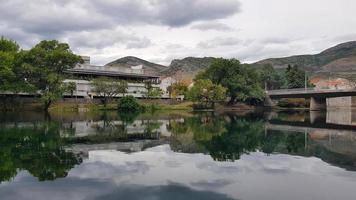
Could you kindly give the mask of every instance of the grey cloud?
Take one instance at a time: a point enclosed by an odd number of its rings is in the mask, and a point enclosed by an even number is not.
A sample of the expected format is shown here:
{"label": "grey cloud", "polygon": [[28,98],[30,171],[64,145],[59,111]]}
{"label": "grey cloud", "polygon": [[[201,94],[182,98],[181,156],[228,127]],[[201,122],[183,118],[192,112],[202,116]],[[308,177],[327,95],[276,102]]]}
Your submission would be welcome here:
{"label": "grey cloud", "polygon": [[243,41],[237,38],[231,37],[216,37],[216,38],[206,41],[199,42],[197,46],[201,48],[217,48],[223,46],[234,46],[242,43]]}
{"label": "grey cloud", "polygon": [[66,31],[88,30],[99,29],[106,27],[110,27],[112,23],[109,18],[101,13],[96,12],[90,5],[82,3],[78,0],[70,1],[66,1],[34,0],[30,1],[16,0],[10,1],[0,1],[1,5],[0,10],[0,23],[6,24],[10,27],[15,28],[15,27],[20,28],[25,32],[34,33],[41,35],[47,35],[56,36]]}
{"label": "grey cloud", "polygon": [[181,26],[189,24],[194,21],[207,20],[220,19],[225,18],[236,13],[240,11],[240,5],[238,1],[234,0],[207,1],[203,0],[172,0],[168,1],[162,0],[160,2],[161,7],[158,17],[162,23],[173,27],[177,26]]}
{"label": "grey cloud", "polygon": [[342,42],[351,41],[355,41],[356,39],[356,33],[351,33],[349,34],[348,34],[337,36],[332,39],[333,40],[337,42]]}
{"label": "grey cloud", "polygon": [[0,0],[1,5],[0,10],[0,24],[5,24],[9,26],[20,28],[26,32],[56,36],[68,31],[73,31],[94,30],[113,27],[120,25],[147,24],[151,24],[164,25],[172,27],[183,26],[191,23],[195,21],[219,19],[228,17],[238,12],[240,7],[239,1],[233,0],[212,1],[198,0],[122,0],[118,1],[110,0],[96,1],[92,0],[86,1],[75,0],[71,1],[65,0],[58,1],[52,0],[33,0],[29,1],[21,0],[14,0],[10,1]]}
{"label": "grey cloud", "polygon": [[260,42],[267,44],[284,44],[289,42],[293,39],[285,37],[284,37],[269,37],[262,39]]}
{"label": "grey cloud", "polygon": [[145,37],[143,38],[137,38],[133,40],[129,41],[126,47],[128,49],[137,49],[146,48],[152,45],[151,39],[150,41],[149,39]]}
{"label": "grey cloud", "polygon": [[204,31],[211,30],[220,31],[224,31],[228,32],[229,31],[233,31],[234,29],[227,25],[222,23],[216,22],[204,22],[206,23],[202,23],[196,24],[190,27],[193,29]]}
{"label": "grey cloud", "polygon": [[[152,25],[172,27],[181,27],[195,22],[213,20],[226,18],[240,12],[240,4],[238,0],[221,0],[217,1],[195,0],[103,0],[100,1],[92,0],[83,1],[81,0],[33,0],[29,1],[23,0],[0,0],[0,34],[16,40],[22,45],[26,47],[30,47],[40,40],[47,39],[64,39],[70,43],[73,48],[103,48],[116,45],[121,46],[127,49],[136,49],[149,47],[153,44],[150,39],[143,36],[138,37],[136,34],[131,34],[128,27],[137,27],[140,25]],[[114,31],[120,27],[124,30],[119,31]]]}
{"label": "grey cloud", "polygon": [[100,30],[98,31],[94,31],[88,32],[90,31],[72,32],[70,33],[63,39],[67,41],[72,45],[81,47],[101,49],[110,46],[124,46],[129,49],[140,48],[145,48],[151,45],[152,43],[148,38],[144,37],[140,37],[130,33],[119,30]]}
{"label": "grey cloud", "polygon": [[117,21],[122,24],[134,23],[145,24],[160,24],[172,27],[177,27],[186,25],[196,21],[202,21],[226,18],[240,11],[240,3],[236,0],[221,0],[217,1],[195,0],[168,0],[170,1],[162,0],[122,0],[120,1],[107,0],[93,2],[98,10],[111,16]]}

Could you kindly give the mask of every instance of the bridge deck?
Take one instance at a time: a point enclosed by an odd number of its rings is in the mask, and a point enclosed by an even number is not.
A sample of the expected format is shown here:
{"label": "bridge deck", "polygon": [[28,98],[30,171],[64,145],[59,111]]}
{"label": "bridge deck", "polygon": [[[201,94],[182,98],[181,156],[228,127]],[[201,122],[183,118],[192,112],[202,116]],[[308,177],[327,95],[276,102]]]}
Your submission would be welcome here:
{"label": "bridge deck", "polygon": [[356,96],[356,88],[352,89],[316,89],[312,88],[304,89],[297,88],[299,89],[292,89],[272,90],[266,91],[266,94],[272,98],[299,98],[318,97],[335,97],[352,96]]}

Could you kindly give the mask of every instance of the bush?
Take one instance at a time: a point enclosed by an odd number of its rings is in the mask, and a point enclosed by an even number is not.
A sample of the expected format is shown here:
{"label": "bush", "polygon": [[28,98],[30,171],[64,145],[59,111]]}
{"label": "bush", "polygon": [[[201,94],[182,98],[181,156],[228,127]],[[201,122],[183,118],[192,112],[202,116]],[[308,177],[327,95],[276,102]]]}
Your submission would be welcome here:
{"label": "bush", "polygon": [[125,111],[139,112],[144,110],[144,107],[139,103],[135,97],[131,96],[125,96],[119,100],[118,106],[118,110]]}
{"label": "bush", "polygon": [[292,108],[301,108],[306,107],[307,102],[303,99],[282,99],[276,104],[281,107]]}

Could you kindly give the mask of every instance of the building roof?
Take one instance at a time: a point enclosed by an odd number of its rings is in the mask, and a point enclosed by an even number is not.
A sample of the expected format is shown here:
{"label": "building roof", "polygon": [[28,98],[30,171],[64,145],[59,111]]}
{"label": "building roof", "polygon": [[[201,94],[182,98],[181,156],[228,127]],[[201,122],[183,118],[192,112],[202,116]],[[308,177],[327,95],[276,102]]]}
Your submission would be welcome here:
{"label": "building roof", "polygon": [[132,73],[128,73],[117,71],[111,71],[99,70],[84,68],[72,68],[74,69],[70,69],[66,70],[67,73],[74,74],[94,75],[101,76],[120,77],[124,77],[141,78],[159,78],[159,76],[154,75],[142,74]]}

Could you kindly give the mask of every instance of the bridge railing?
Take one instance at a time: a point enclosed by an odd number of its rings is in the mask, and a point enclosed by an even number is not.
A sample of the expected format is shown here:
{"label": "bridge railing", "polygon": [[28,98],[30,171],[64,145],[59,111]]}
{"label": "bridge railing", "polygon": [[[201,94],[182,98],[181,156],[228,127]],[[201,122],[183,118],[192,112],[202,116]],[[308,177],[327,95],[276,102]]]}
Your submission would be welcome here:
{"label": "bridge railing", "polygon": [[355,92],[356,90],[356,88],[344,89],[327,89],[309,88],[297,88],[293,89],[287,89],[269,90],[264,91],[267,93],[266,94],[274,95],[272,94],[284,94],[301,93],[307,93],[316,92],[320,93],[329,92]]}

